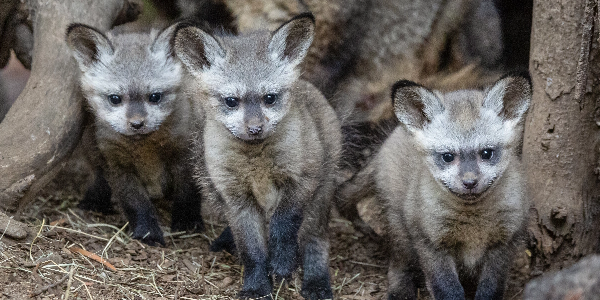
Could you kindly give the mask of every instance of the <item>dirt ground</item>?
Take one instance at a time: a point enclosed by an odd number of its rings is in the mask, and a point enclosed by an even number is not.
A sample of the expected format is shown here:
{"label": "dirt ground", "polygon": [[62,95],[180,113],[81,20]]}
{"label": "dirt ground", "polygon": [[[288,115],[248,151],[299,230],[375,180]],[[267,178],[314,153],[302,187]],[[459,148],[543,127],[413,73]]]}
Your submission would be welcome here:
{"label": "dirt ground", "polygon": [[[20,220],[33,226],[38,234],[32,239],[18,243],[0,237],[0,299],[66,299],[67,287],[69,292],[68,299],[233,299],[242,284],[242,269],[237,258],[225,252],[215,253],[208,251],[210,241],[221,233],[223,226],[215,222],[208,214],[205,219],[207,230],[201,233],[171,232],[169,226],[164,226],[166,247],[151,247],[130,238],[125,219],[118,214],[106,215],[79,210],[76,206],[82,195],[86,180],[81,174],[64,172],[22,214]],[[339,299],[384,299],[386,288],[386,263],[385,256],[374,241],[355,231],[349,222],[333,217],[330,224],[331,232],[331,249],[330,266],[334,295]],[[276,286],[272,294],[280,299],[300,299],[301,278],[296,274],[293,282],[286,286]],[[163,224],[170,224],[167,209],[160,209]],[[85,256],[77,251],[97,254],[97,260]],[[115,272],[101,262],[102,258],[115,268]]]}
{"label": "dirt ground", "polygon": [[[33,226],[37,235],[19,243],[0,237],[0,299],[100,299],[234,299],[242,284],[242,269],[237,258],[225,252],[215,253],[208,251],[209,243],[223,230],[223,225],[216,223],[208,212],[205,219],[207,230],[201,233],[171,232],[168,226],[163,226],[167,243],[165,247],[151,247],[130,238],[125,219],[118,214],[106,215],[79,210],[76,206],[82,195],[86,180],[85,175],[68,168],[22,213],[20,220]],[[387,262],[385,252],[374,240],[354,230],[348,221],[336,217],[334,212],[330,225],[331,252],[330,257],[330,269],[335,299],[384,299],[386,295],[386,280]],[[301,278],[297,271],[293,282],[285,286],[276,286],[272,294],[279,299],[300,299]],[[522,291],[517,275],[513,274],[506,299],[519,299]],[[169,224],[169,217],[166,209],[161,208],[162,224]],[[90,253],[97,255],[95,259],[90,257]],[[419,298],[427,299],[426,295]]]}

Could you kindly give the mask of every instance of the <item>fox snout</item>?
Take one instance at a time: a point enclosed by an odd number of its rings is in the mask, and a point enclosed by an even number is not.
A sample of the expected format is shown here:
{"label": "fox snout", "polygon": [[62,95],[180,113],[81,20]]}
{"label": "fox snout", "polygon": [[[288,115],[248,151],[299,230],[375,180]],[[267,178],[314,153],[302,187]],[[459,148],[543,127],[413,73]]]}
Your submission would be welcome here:
{"label": "fox snout", "polygon": [[139,130],[143,128],[145,124],[145,119],[140,117],[136,117],[138,118],[131,118],[128,120],[130,128],[134,130]]}
{"label": "fox snout", "polygon": [[476,173],[474,172],[468,172],[464,173],[461,179],[463,185],[466,189],[471,190],[475,188],[477,186],[478,182],[478,177]]}
{"label": "fox snout", "polygon": [[251,125],[247,126],[247,129],[248,135],[253,136],[258,136],[262,133],[263,125],[261,124],[259,125]]}

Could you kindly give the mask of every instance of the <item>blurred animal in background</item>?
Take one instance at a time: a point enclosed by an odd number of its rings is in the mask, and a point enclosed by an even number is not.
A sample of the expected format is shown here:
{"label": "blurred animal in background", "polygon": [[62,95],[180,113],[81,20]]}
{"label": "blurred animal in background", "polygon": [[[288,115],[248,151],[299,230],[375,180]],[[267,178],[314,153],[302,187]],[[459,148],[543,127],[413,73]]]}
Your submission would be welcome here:
{"label": "blurred animal in background", "polygon": [[89,113],[89,121],[82,140],[83,150],[94,167],[95,178],[78,207],[104,212],[112,210],[111,197],[119,203],[133,231],[133,237],[151,245],[164,243],[163,234],[152,202],[161,199],[172,201],[172,230],[203,230],[198,191],[192,179],[191,152],[191,135],[196,129],[195,111],[189,95],[184,92],[187,73],[172,51],[170,41],[175,29],[173,25],[161,31],[131,32],[125,27],[117,27],[106,34],[83,24],[72,24],[67,31],[66,40],[81,71],[80,85]]}
{"label": "blurred animal in background", "polygon": [[205,107],[206,121],[201,140],[197,140],[196,155],[205,159],[205,165],[197,167],[197,178],[204,192],[214,191],[206,198],[213,198],[229,225],[220,239],[233,241],[243,265],[243,286],[239,296],[243,299],[255,299],[269,296],[272,290],[272,276],[278,285],[283,279],[290,280],[298,265],[302,266],[303,274],[301,295],[307,299],[331,299],[333,295],[330,284],[328,224],[331,200],[337,183],[337,163],[341,149],[340,125],[334,111],[323,96],[314,86],[300,78],[302,62],[313,40],[314,32],[314,17],[306,12],[292,19],[273,32],[259,31],[244,33],[238,36],[222,34],[212,35],[197,27],[189,26],[178,29],[175,39],[175,52],[195,77],[197,86],[204,91],[199,101]]}
{"label": "blurred animal in background", "polygon": [[435,299],[464,299],[465,295],[479,299],[502,299],[509,268],[518,247],[524,240],[529,204],[526,193],[520,154],[522,145],[524,119],[531,100],[531,83],[528,74],[507,75],[485,90],[462,90],[445,93],[428,89],[411,81],[401,81],[395,84],[393,94],[394,111],[400,124],[385,142],[364,175],[374,184],[375,193],[385,210],[386,238],[389,246],[390,262],[388,273],[389,287],[389,299],[415,299],[420,279],[424,278],[427,288]]}

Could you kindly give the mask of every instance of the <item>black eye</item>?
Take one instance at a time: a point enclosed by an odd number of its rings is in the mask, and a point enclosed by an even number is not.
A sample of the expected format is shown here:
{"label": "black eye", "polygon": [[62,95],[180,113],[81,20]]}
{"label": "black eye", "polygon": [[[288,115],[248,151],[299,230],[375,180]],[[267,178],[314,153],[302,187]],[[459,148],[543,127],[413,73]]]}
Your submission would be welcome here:
{"label": "black eye", "polygon": [[278,97],[277,94],[267,94],[263,97],[265,104],[269,105],[274,104]]}
{"label": "black eye", "polygon": [[492,158],[494,153],[495,152],[491,149],[483,149],[480,154],[480,155],[483,160],[488,160]]}
{"label": "black eye", "polygon": [[149,95],[148,101],[152,103],[157,103],[161,100],[162,96],[162,93],[158,92],[157,93],[153,93]]}
{"label": "black eye", "polygon": [[114,105],[120,104],[122,101],[120,96],[112,94],[108,96],[108,100]]}
{"label": "black eye", "polygon": [[442,153],[442,158],[445,162],[449,163],[453,161],[454,159],[454,155],[450,153],[444,153],[443,155]]}
{"label": "black eye", "polygon": [[225,99],[225,103],[227,106],[232,108],[237,106],[239,105],[239,101],[238,98],[232,97],[226,97]]}

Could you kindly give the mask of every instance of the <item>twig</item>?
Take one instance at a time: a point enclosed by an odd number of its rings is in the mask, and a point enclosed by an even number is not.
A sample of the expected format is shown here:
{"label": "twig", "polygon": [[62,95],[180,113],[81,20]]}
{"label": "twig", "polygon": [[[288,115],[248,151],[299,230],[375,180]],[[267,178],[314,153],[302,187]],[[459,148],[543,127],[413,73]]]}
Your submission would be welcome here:
{"label": "twig", "polygon": [[178,300],[179,298],[179,292],[181,287],[181,283],[179,282],[176,287],[175,290],[174,295],[174,299],[172,300]]}
{"label": "twig", "polygon": [[276,294],[274,299],[277,300],[278,298],[279,293],[283,285],[284,281],[283,279],[282,279],[277,290]]}
{"label": "twig", "polygon": [[161,293],[157,284],[156,283],[154,273],[152,273],[151,276],[152,280],[152,284],[151,284],[156,290],[161,297],[164,297],[162,293]]}
{"label": "twig", "polygon": [[93,298],[88,288],[87,287],[87,286],[86,282],[85,282],[78,278],[74,278],[77,280],[81,283],[86,290],[87,293],[90,299],[93,300]]}
{"label": "twig", "polygon": [[574,95],[574,99],[578,102],[581,110],[584,108],[583,97],[587,89],[587,83],[589,68],[589,57],[591,48],[593,31],[594,16],[596,12],[596,0],[587,0],[584,13],[583,28],[579,59],[577,64],[576,79],[576,83]]}
{"label": "twig", "polygon": [[[79,230],[76,230],[59,226],[53,226],[50,228],[53,228],[67,231],[80,234],[91,237],[101,240],[106,241],[110,240],[109,239],[97,236],[83,232]],[[48,227],[50,227],[51,226],[45,225]]]}
{"label": "twig", "polygon": [[32,241],[30,246],[29,253],[30,258],[33,263],[34,260],[31,253],[32,253],[32,248],[35,241],[39,236],[42,231],[43,228],[45,223],[45,219],[43,219],[41,224],[40,229],[37,234]]}
{"label": "twig", "polygon": [[67,274],[61,278],[58,282],[51,284],[35,291],[28,296],[33,297],[40,295],[50,289],[55,287],[61,284],[69,278],[69,274]]}
{"label": "twig", "polygon": [[32,269],[32,274],[35,280],[41,283],[41,279],[39,275],[37,273],[39,269],[40,268],[52,262],[52,261],[49,260],[44,262],[38,263],[35,265],[33,271]]}
{"label": "twig", "polygon": [[387,266],[376,265],[374,264],[367,263],[355,261],[350,260],[349,262],[354,264],[367,266],[381,268],[387,268]]}
{"label": "twig", "polygon": [[0,239],[1,241],[4,236],[10,225],[10,223],[12,220],[13,219],[9,219],[3,232],[1,236],[0,235]]}
{"label": "twig", "polygon": [[126,223],[126,224],[115,233],[107,243],[102,252],[101,251],[101,256],[103,257],[107,257],[106,254],[107,251],[110,246],[115,238],[116,238],[119,233],[123,232],[124,228],[125,229],[127,225],[128,227],[129,222]]}
{"label": "twig", "polygon": [[72,266],[70,271],[68,275],[68,280],[66,290],[64,295],[63,300],[68,300],[68,299],[70,295],[70,288],[72,284],[74,271],[76,270],[77,266]]}

